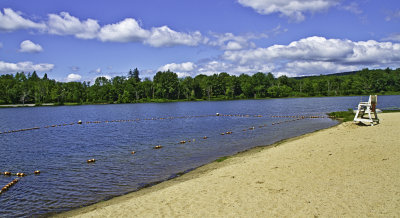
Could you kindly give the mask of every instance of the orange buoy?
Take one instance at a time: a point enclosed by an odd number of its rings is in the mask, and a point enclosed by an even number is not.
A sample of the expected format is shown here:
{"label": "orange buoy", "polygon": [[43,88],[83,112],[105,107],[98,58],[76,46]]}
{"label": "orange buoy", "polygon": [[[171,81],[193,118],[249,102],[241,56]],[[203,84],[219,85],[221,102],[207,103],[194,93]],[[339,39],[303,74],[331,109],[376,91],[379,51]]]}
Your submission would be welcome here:
{"label": "orange buoy", "polygon": [[159,149],[163,147],[164,146],[158,145],[152,148],[155,149]]}
{"label": "orange buoy", "polygon": [[5,173],[4,171],[4,175],[9,176],[11,176],[11,172],[6,171]]}
{"label": "orange buoy", "polygon": [[34,170],[34,174],[36,174],[36,175],[41,173],[40,170],[36,170],[35,172]]}
{"label": "orange buoy", "polygon": [[133,151],[131,153],[132,155],[136,153],[137,152]]}

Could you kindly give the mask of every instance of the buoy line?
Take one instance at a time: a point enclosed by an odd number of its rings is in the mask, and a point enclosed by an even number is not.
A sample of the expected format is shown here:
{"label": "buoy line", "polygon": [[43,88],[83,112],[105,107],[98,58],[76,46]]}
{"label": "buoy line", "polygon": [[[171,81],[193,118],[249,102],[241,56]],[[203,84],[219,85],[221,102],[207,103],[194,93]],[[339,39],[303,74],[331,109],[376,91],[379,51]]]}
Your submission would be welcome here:
{"label": "buoy line", "polygon": [[[304,119],[327,118],[329,118],[325,116],[303,116],[299,115],[295,116],[270,116],[276,118],[291,118],[293,119],[279,120],[275,122],[269,124],[272,126],[282,124],[284,123],[298,121]],[[250,115],[228,115],[219,114],[215,115],[192,116],[174,117],[150,119],[141,119],[144,120],[154,120],[173,119],[177,119],[193,117],[219,116],[228,116],[251,117]],[[0,190],[0,194],[1,194],[8,190],[20,180],[17,178],[11,182],[6,185]],[[29,175],[22,173],[12,173],[8,171],[0,174],[6,176],[11,176],[24,177]],[[104,123],[111,122],[123,122],[140,121],[140,119],[133,120],[125,120],[103,121]],[[177,143],[179,144],[184,144],[197,141],[194,137],[193,139],[187,140],[182,140]],[[234,133],[234,132],[230,130],[226,131],[220,133],[220,135],[230,135]],[[60,126],[73,125],[76,123],[70,123],[72,124],[58,125],[46,126],[45,128],[55,127]],[[251,127],[243,129],[243,132],[249,130],[249,131],[257,129],[255,126],[251,126]],[[88,163],[95,163],[97,160],[93,158],[85,161]],[[157,145],[152,148],[156,150],[163,148],[163,145]],[[258,128],[263,128],[268,126],[268,124],[258,125]],[[92,123],[102,123],[102,121],[94,121],[90,122],[86,122],[87,124]],[[39,175],[41,172],[37,170],[31,175]],[[38,126],[27,130],[40,129]],[[261,115],[253,115],[252,117],[264,117]],[[201,138],[205,140],[209,138],[207,135]],[[137,151],[131,151],[132,156],[137,153]],[[84,124],[81,120],[76,124]]]}
{"label": "buoy line", "polygon": [[[217,113],[216,115],[199,115],[185,116],[171,117],[149,118],[140,119],[140,118],[135,119],[123,120],[118,120],[96,121],[90,121],[82,122],[82,120],[80,120],[75,123],[67,123],[61,124],[47,125],[43,127],[42,128],[53,128],[57,127],[70,126],[77,124],[81,125],[86,124],[92,124],[111,123],[132,122],[144,121],[157,120],[162,120],[183,119],[196,118],[213,117],[217,117],[221,116],[226,117],[247,117],[245,118],[252,117],[262,117],[262,115],[252,115],[230,114],[221,114]],[[10,130],[2,132],[0,130],[0,135],[28,131],[40,129],[42,127],[35,127],[31,128],[27,128],[15,130]]]}

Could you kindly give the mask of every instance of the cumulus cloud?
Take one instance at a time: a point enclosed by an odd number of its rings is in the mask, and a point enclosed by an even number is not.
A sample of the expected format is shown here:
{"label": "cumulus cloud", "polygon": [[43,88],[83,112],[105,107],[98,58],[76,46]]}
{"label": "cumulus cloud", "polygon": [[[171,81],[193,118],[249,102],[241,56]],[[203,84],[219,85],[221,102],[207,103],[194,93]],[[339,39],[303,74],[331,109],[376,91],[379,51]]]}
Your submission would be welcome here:
{"label": "cumulus cloud", "polygon": [[388,42],[378,42],[373,40],[354,42],[350,40],[334,39],[327,39],[323,37],[314,36],[295,41],[287,45],[275,45],[265,48],[260,48],[241,51],[227,51],[223,54],[225,59],[242,63],[262,62],[276,60],[285,60],[289,61],[300,60],[338,62],[350,64],[355,63],[361,63],[368,64],[378,62],[384,63],[391,62],[398,62],[400,59],[400,44],[395,44]]}
{"label": "cumulus cloud", "polygon": [[59,14],[49,14],[48,16],[47,29],[50,34],[63,35],[73,35],[78,38],[85,39],[91,39],[96,38],[99,30],[100,26],[96,20],[90,19],[85,20],[87,21],[82,21],[66,12],[62,12]]}
{"label": "cumulus cloud", "polygon": [[20,52],[33,53],[37,53],[43,51],[43,48],[38,44],[36,44],[29,40],[24,40],[26,41],[21,42],[20,46],[20,50],[19,50]]}
{"label": "cumulus cloud", "polygon": [[145,41],[145,43],[150,45],[154,47],[170,46],[179,45],[195,46],[199,44],[201,42],[205,40],[202,36],[202,34],[198,31],[191,33],[184,33],[175,31],[166,26],[161,26],[163,27],[152,28],[150,36]]}
{"label": "cumulus cloud", "polygon": [[1,61],[0,62],[0,73],[7,73],[26,72],[34,72],[32,71],[42,72],[51,71],[54,67],[54,65],[52,64],[45,63],[35,64],[29,61],[25,62],[12,63]]}
{"label": "cumulus cloud", "polygon": [[41,23],[37,23],[32,21],[28,19],[26,19],[21,16],[21,12],[16,12],[10,8],[4,8],[2,13],[0,9],[0,31],[8,31],[6,32],[14,31],[20,29],[43,29],[45,28],[45,24]]}
{"label": "cumulus cloud", "polygon": [[178,74],[178,77],[184,77],[192,75],[194,70],[195,70],[196,66],[194,63],[190,62],[186,62],[182,63],[173,63],[167,64],[158,68],[158,71],[167,71],[169,70]]}
{"label": "cumulus cloud", "polygon": [[350,40],[336,39],[327,39],[323,37],[318,37],[314,36],[298,40],[286,45],[275,45],[265,48],[259,48],[240,51],[226,51],[223,56],[224,60],[237,63],[241,65],[253,65],[269,63],[273,63],[276,71],[294,72],[301,75],[318,73],[332,73],[372,66],[377,67],[398,66],[400,63],[400,44],[388,42],[379,42],[372,40],[354,42]]}
{"label": "cumulus cloud", "polygon": [[72,73],[68,75],[66,79],[67,82],[71,82],[80,81],[82,77],[81,75]]}
{"label": "cumulus cloud", "polygon": [[137,42],[142,41],[149,37],[151,33],[147,30],[143,29],[135,19],[131,18],[127,18],[122,21],[118,23],[114,24],[109,24],[102,27],[99,34],[99,39],[102,41],[127,42]]}
{"label": "cumulus cloud", "polygon": [[303,21],[305,18],[304,12],[318,12],[339,4],[339,0],[238,0],[239,3],[244,6],[253,8],[256,11],[261,14],[267,14],[278,13],[282,16],[286,16],[296,21]]}
{"label": "cumulus cloud", "polygon": [[82,20],[69,14],[68,12],[62,12],[58,14],[48,14],[48,20],[44,23],[38,23],[25,19],[18,13],[6,8],[3,15],[0,10],[0,31],[13,31],[19,29],[23,29],[34,28],[44,30],[49,34],[62,35],[71,35],[81,39],[96,39],[103,41],[127,43],[132,42],[137,42],[157,47],[183,45],[188,46],[196,46],[202,43],[206,43],[208,39],[202,35],[199,31],[189,32],[180,32],[172,29],[167,26],[155,27],[148,29],[142,28],[138,21],[132,18],[127,18],[119,22],[102,26],[100,26],[97,20],[92,19]]}
{"label": "cumulus cloud", "polygon": [[118,23],[107,25],[101,28],[99,35],[99,39],[102,41],[125,42],[141,42],[149,45],[155,47],[182,45],[193,46],[197,45],[204,40],[200,32],[197,31],[192,33],[184,33],[175,31],[166,26],[159,27],[149,30],[142,28],[136,20],[132,18],[128,18]]}

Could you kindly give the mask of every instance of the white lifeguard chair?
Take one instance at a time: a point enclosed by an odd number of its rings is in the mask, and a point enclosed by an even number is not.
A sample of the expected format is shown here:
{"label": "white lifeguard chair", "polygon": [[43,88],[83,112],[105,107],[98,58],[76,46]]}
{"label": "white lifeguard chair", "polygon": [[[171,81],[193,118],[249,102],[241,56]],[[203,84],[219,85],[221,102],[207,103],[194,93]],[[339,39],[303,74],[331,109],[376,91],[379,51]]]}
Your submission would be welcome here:
{"label": "white lifeguard chair", "polygon": [[[354,122],[363,122],[370,123],[372,127],[374,124],[374,122],[379,123],[379,121],[376,110],[377,100],[377,95],[370,95],[369,98],[368,102],[361,102],[358,104],[358,108],[356,114],[354,118]],[[367,117],[364,117],[364,115],[368,115],[368,119]],[[373,118],[372,116],[372,112],[374,116]]]}

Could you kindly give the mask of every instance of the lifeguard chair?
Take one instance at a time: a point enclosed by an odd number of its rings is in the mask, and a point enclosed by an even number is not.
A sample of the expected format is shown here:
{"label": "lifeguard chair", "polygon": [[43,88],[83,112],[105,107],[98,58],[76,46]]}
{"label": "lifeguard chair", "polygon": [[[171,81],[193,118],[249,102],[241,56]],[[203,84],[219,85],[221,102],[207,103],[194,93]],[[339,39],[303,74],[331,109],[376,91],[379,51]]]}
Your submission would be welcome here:
{"label": "lifeguard chair", "polygon": [[[372,127],[374,124],[374,122],[379,123],[379,121],[376,110],[377,100],[377,95],[370,95],[369,98],[368,102],[361,102],[358,104],[358,108],[356,114],[354,118],[354,122],[363,122],[370,123]],[[368,119],[367,117],[364,117],[364,115],[368,115]],[[373,112],[374,117],[373,119],[372,114]]]}

